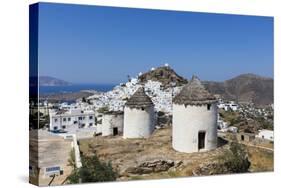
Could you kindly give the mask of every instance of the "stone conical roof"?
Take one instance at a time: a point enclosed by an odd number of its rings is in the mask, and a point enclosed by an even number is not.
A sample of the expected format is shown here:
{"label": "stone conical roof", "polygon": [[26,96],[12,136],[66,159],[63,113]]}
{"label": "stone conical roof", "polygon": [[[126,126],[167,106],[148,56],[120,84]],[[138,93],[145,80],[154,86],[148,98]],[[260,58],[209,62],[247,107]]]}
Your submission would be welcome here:
{"label": "stone conical roof", "polygon": [[153,103],[150,98],[150,97],[146,95],[143,87],[140,87],[128,100],[125,105],[131,108],[144,108],[150,106],[154,105],[153,104]]}
{"label": "stone conical roof", "polygon": [[173,102],[173,103],[177,104],[192,105],[198,105],[211,103],[216,102],[216,98],[205,89],[198,77],[194,76],[193,76],[191,80],[188,84],[183,87],[179,94],[174,97]]}

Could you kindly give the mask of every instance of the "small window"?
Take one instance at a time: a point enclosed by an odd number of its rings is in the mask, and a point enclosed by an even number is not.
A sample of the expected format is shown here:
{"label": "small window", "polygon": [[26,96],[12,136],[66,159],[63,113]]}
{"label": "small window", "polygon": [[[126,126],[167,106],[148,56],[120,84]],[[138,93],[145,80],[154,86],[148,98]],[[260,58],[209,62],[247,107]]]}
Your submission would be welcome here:
{"label": "small window", "polygon": [[64,123],[66,120],[66,118],[63,118]]}
{"label": "small window", "polygon": [[55,118],[54,121],[57,122],[58,120],[59,119]]}
{"label": "small window", "polygon": [[71,118],[69,116],[68,121],[71,121]]}
{"label": "small window", "polygon": [[54,130],[57,130],[59,128],[56,126],[55,125]]}
{"label": "small window", "polygon": [[90,128],[92,125],[93,127],[93,123],[89,123]]}
{"label": "small window", "polygon": [[79,120],[82,120],[82,117],[78,117]]}
{"label": "small window", "polygon": [[66,128],[65,124],[63,127],[62,125],[62,129],[65,129]]}
{"label": "small window", "polygon": [[82,117],[83,121],[85,118],[86,117]]}
{"label": "small window", "polygon": [[92,118],[93,120],[93,116],[89,116],[90,121]]}
{"label": "small window", "polygon": [[77,121],[72,122],[75,124],[77,124]]}
{"label": "small window", "polygon": [[211,104],[207,104],[207,110],[210,110],[211,108]]}
{"label": "small window", "polygon": [[142,107],[141,110],[144,111],[144,107]]}

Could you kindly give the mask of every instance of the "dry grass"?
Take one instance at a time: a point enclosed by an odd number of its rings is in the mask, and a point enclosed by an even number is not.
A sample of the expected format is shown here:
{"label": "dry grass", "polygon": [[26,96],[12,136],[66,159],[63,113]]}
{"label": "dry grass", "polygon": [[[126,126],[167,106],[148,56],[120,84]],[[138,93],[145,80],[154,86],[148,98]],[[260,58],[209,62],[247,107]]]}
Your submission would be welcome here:
{"label": "dry grass", "polygon": [[274,165],[274,159],[273,152],[262,149],[257,148],[249,146],[247,146],[249,157],[250,163],[251,161],[250,171],[253,172],[258,172],[273,171]]}
{"label": "dry grass", "polygon": [[[92,139],[82,140],[80,142],[80,148],[84,155],[91,155],[96,154],[102,160],[111,162],[113,166],[121,175],[120,180],[129,180],[154,179],[193,176],[193,170],[200,166],[199,165],[217,160],[219,156],[223,155],[228,147],[228,144],[223,145],[215,150],[204,152],[187,154],[175,151],[172,147],[171,132],[171,128],[166,128],[164,129],[156,130],[150,138],[146,139],[124,139],[120,136],[102,137],[99,136]],[[183,161],[182,165],[177,168],[172,168],[167,171],[156,173],[138,175],[128,174],[122,174],[126,168],[134,166],[146,161],[154,160],[155,159],[163,159],[177,161]],[[270,171],[273,169],[273,153],[247,146],[250,160],[252,164],[250,168],[251,172]]]}
{"label": "dry grass", "polygon": [[80,140],[80,148],[84,155],[90,155],[97,154],[100,159],[106,161],[111,161],[114,168],[121,172],[125,169],[131,166],[135,166],[145,161],[157,159],[163,159],[177,161],[181,161],[184,163],[176,169],[170,170],[165,172],[157,173],[152,173],[148,175],[133,175],[135,176],[130,175],[126,177],[122,177],[122,180],[135,179],[149,179],[168,178],[175,177],[192,176],[192,171],[197,167],[203,162],[211,161],[224,151],[224,146],[218,148],[212,151],[188,154],[175,151],[172,147],[171,132],[171,128],[166,128],[164,129],[156,130],[150,138],[146,139],[124,139],[120,136],[110,137],[97,137],[92,139],[84,140]]}

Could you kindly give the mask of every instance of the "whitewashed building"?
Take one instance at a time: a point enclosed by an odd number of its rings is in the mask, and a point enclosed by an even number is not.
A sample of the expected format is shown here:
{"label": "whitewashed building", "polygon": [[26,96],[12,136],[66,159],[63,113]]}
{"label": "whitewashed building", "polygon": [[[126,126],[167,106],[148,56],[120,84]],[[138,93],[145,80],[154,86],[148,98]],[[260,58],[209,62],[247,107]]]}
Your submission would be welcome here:
{"label": "whitewashed building", "polygon": [[237,105],[234,101],[230,101],[228,105],[229,105],[229,108],[233,111],[237,111],[239,106],[238,107],[238,103]]}
{"label": "whitewashed building", "polygon": [[68,110],[50,110],[50,123],[49,130],[54,132],[58,132],[62,131],[67,132],[75,132],[80,129],[87,128],[93,128],[95,125],[95,119],[94,112],[92,111],[86,111],[79,109],[72,109]]}
{"label": "whitewashed building", "polygon": [[146,138],[150,136],[153,132],[155,127],[155,120],[154,105],[150,98],[146,95],[143,87],[140,87],[128,100],[125,105],[124,112],[124,127],[123,138]]}
{"label": "whitewashed building", "polygon": [[173,111],[172,144],[173,148],[178,151],[183,152],[189,153],[214,149],[217,147],[217,102],[216,98],[207,91],[201,83],[197,77],[193,76],[191,81],[186,85],[182,89],[179,94],[177,94],[173,100]]}
{"label": "whitewashed building", "polygon": [[263,130],[259,130],[259,131],[258,135],[255,136],[262,139],[271,140],[269,141],[274,141],[274,132],[272,130],[268,130],[264,129]]}
{"label": "whitewashed building", "polygon": [[228,102],[230,103],[225,103],[221,100],[219,100],[219,102],[217,106],[219,107],[217,108],[223,109],[225,111],[230,111],[228,110],[237,111],[239,109],[239,105],[233,101]]}
{"label": "whitewashed building", "polygon": [[228,128],[229,124],[226,122],[222,120],[218,120],[218,129],[222,131],[222,132],[226,132]]}
{"label": "whitewashed building", "polygon": [[123,133],[124,117],[124,113],[121,111],[111,111],[104,113],[104,114],[102,118],[102,124],[101,126],[102,136],[109,136],[113,135],[114,136]]}
{"label": "whitewashed building", "polygon": [[238,132],[238,128],[234,126],[229,126],[227,130],[229,131],[227,132],[237,133]]}

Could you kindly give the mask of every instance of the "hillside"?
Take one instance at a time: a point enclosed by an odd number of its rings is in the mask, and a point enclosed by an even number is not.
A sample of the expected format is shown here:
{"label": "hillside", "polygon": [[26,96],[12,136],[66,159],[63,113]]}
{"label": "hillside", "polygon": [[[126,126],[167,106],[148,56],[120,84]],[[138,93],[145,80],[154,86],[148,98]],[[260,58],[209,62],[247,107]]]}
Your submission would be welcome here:
{"label": "hillside", "polygon": [[67,86],[72,84],[68,82],[60,79],[48,76],[40,76],[39,79],[39,86]]}
{"label": "hillside", "polygon": [[227,80],[223,82],[219,82],[205,81],[204,84],[209,91],[214,94],[219,94],[223,98],[227,100],[233,100],[246,103],[252,102],[258,106],[262,106],[274,103],[273,102],[273,79],[259,76],[254,74],[243,74],[234,78]]}
{"label": "hillside", "polygon": [[[241,103],[253,103],[258,106],[264,106],[269,105],[273,103],[273,78],[268,78],[253,74],[243,74],[225,81],[221,82],[207,81],[203,82],[205,86],[211,93],[220,95],[223,98],[227,100],[232,100],[237,101]],[[145,83],[149,80],[161,82],[165,89],[171,87],[171,83],[175,83],[175,86],[180,86],[188,83],[188,80],[183,77],[178,75],[171,67],[167,66],[162,66],[164,67],[159,67],[145,73],[138,77],[141,83]]]}
{"label": "hillside", "polygon": [[139,81],[142,83],[144,83],[148,81],[148,80],[157,81],[161,82],[164,87],[166,88],[172,86],[169,84],[174,83],[175,83],[175,86],[179,86],[188,83],[187,79],[178,75],[171,67],[167,66],[162,66],[164,67],[159,67],[145,73],[140,76],[139,77]]}

